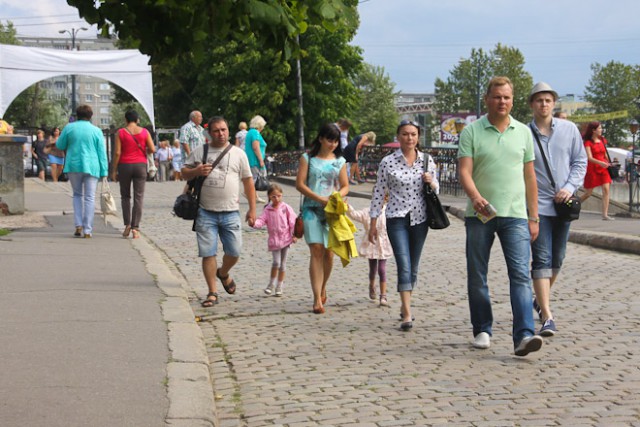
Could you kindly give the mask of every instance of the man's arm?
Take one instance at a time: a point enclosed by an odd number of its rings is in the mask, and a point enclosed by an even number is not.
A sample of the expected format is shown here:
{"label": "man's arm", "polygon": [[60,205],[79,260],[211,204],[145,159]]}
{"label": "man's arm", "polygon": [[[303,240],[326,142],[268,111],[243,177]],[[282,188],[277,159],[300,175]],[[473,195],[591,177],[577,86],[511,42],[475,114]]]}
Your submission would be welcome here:
{"label": "man's arm", "polygon": [[254,226],[256,219],[256,196],[253,178],[251,176],[242,179],[245,194],[247,198],[249,205],[249,209],[246,215],[246,220],[249,226]]}
{"label": "man's arm", "polygon": [[539,232],[538,199],[538,192],[534,165],[534,161],[524,163],[524,173],[526,197],[528,216],[529,220],[528,223],[532,242],[536,240]]}
{"label": "man's arm", "polygon": [[183,178],[187,181],[195,177],[202,176],[207,176],[212,170],[212,165],[208,163],[201,163],[194,167],[188,166],[185,165],[181,170],[181,174]]}
{"label": "man's arm", "polygon": [[470,157],[461,157],[459,160],[459,174],[462,187],[472,203],[473,209],[478,212],[488,215],[491,214],[484,209],[490,204],[479,192],[472,177],[473,169],[473,159]]}

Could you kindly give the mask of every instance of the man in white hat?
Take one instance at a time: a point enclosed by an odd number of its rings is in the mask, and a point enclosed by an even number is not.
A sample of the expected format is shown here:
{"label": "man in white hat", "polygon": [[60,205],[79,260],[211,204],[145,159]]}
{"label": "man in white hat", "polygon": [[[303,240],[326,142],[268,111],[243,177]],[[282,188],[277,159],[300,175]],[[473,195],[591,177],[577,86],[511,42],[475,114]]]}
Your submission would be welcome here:
{"label": "man in white hat", "polygon": [[[558,95],[547,83],[539,82],[530,91],[529,102],[534,116],[530,126],[534,140],[535,160],[534,164],[538,189],[539,231],[538,237],[532,244],[532,273],[535,295],[533,305],[539,316],[542,324],[539,334],[544,337],[554,336],[557,331],[550,307],[550,288],[558,277],[565,255],[567,242],[569,235],[570,222],[560,219],[556,213],[554,202],[567,202],[582,184],[586,172],[587,158],[580,133],[574,123],[553,117],[553,112]],[[553,176],[551,178],[544,162],[545,156]],[[540,148],[544,150],[542,154]]]}

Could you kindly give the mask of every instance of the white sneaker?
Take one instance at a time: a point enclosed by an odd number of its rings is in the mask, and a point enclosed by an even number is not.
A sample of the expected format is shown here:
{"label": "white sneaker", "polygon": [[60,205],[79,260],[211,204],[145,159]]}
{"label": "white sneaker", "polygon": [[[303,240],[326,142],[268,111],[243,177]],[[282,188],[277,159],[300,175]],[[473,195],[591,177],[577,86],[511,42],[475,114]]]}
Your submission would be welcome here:
{"label": "white sneaker", "polygon": [[475,336],[473,343],[472,342],[473,347],[480,349],[488,349],[490,346],[490,336],[487,332],[482,332]]}
{"label": "white sneaker", "polygon": [[275,296],[279,296],[278,297],[283,295],[283,285],[282,283],[278,283],[275,289]]}
{"label": "white sneaker", "polygon": [[264,290],[265,294],[270,295],[272,294],[274,289],[274,285],[270,283]]}
{"label": "white sneaker", "polygon": [[532,352],[538,351],[541,348],[543,341],[542,337],[538,335],[534,335],[523,338],[520,342],[515,348],[514,352],[516,356],[525,356]]}

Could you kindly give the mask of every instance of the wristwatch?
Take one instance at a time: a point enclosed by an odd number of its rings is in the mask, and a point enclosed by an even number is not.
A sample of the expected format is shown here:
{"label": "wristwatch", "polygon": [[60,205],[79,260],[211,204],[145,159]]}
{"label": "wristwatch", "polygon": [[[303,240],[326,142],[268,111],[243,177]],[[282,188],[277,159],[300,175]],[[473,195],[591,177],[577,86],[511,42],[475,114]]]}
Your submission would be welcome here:
{"label": "wristwatch", "polygon": [[540,223],[540,218],[538,217],[528,217],[528,221],[537,222],[535,223]]}

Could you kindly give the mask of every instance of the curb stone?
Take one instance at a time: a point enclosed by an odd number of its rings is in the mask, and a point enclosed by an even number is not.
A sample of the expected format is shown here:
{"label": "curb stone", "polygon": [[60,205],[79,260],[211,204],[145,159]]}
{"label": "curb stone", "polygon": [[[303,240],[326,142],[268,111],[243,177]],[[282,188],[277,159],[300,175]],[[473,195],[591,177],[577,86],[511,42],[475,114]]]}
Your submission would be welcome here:
{"label": "curb stone", "polygon": [[[147,271],[152,276],[165,297],[160,303],[162,316],[167,325],[167,329],[170,360],[167,365],[167,394],[169,406],[165,420],[166,426],[183,427],[207,427],[218,426],[211,376],[209,370],[209,361],[202,331],[196,322],[188,297],[187,285],[183,278],[177,277],[168,264],[167,260],[162,257],[162,252],[151,243],[143,234],[141,239],[131,240],[134,248],[140,253]],[[107,218],[112,228],[122,229],[119,218]]]}

